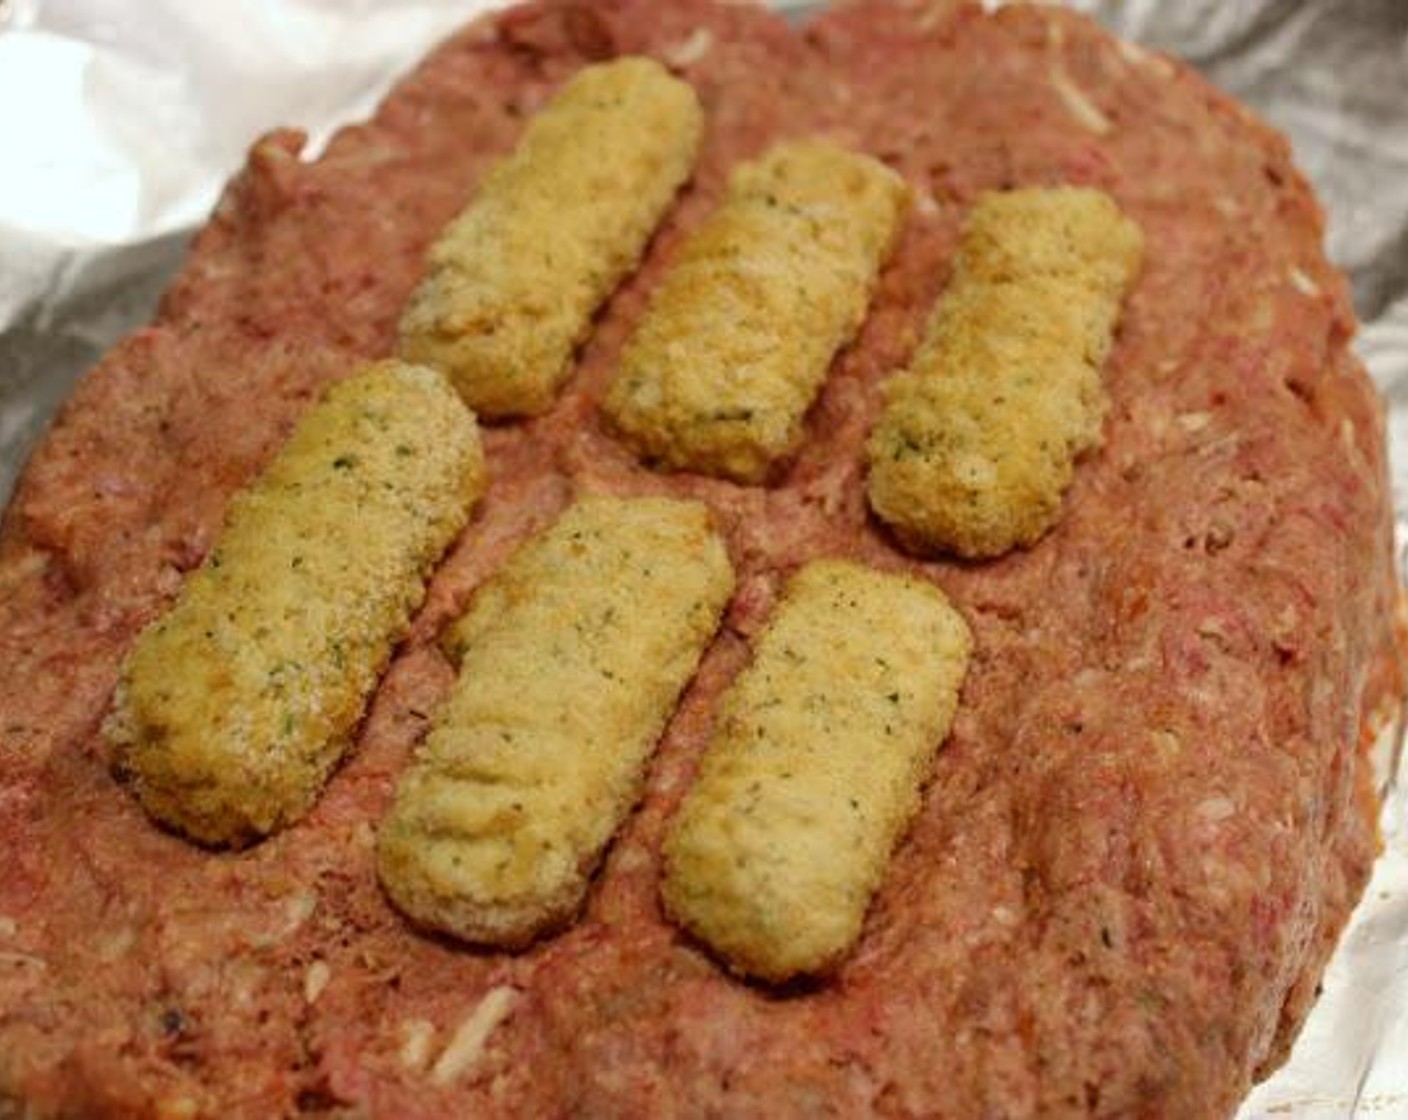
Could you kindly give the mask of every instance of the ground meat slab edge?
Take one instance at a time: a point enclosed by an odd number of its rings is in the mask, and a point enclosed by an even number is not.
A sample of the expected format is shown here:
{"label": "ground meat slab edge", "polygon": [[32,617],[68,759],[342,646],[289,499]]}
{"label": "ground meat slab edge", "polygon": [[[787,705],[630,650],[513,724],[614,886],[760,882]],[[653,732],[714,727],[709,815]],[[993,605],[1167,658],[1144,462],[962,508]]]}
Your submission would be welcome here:
{"label": "ground meat slab edge", "polygon": [[[1284,1057],[1373,858],[1375,842],[1361,735],[1397,687],[1390,661],[1393,596],[1381,413],[1348,344],[1353,324],[1344,282],[1323,260],[1321,215],[1280,139],[1181,66],[1125,48],[1071,13],[1014,7],[991,17],[963,4],[854,3],[797,30],[750,6],[616,0],[534,4],[467,29],[400,84],[370,123],[343,131],[320,160],[303,161],[297,134],[275,133],[255,146],[151,325],[124,341],[87,377],[25,472],[0,547],[0,845],[0,1116],[633,1115],[1220,1116]],[[414,633],[379,691],[357,747],[309,818],[251,851],[211,855],[154,828],[111,776],[99,728],[122,651],[207,550],[230,492],[263,464],[322,385],[388,350],[426,245],[551,90],[587,60],[643,50],[694,82],[710,116],[700,172],[635,276],[605,311],[567,392],[548,416],[486,433],[493,485],[474,523],[437,577]],[[702,497],[717,513],[741,577],[739,593],[655,760],[644,805],[618,838],[578,924],[521,956],[476,953],[412,933],[383,899],[373,874],[374,823],[451,675],[431,640],[513,545],[584,491]],[[708,734],[713,698],[738,669],[786,571],[823,553],[920,573],[942,585],[972,623],[978,646],[959,718],[855,953],[832,981],[779,993],[737,982],[660,917],[656,900],[658,840]],[[1114,402],[1104,450],[1082,465],[1062,525],[1036,548],[981,567],[910,562],[867,519],[860,462],[881,379],[906,357],[947,271],[962,213],[982,189],[1062,181],[1103,187],[1145,228],[1149,253],[1107,373]],[[596,411],[624,335],[686,233],[719,198],[727,169],[779,135],[824,134],[886,159],[919,189],[919,205],[859,342],[838,361],[796,461],[767,489],[644,472],[605,432]]]}

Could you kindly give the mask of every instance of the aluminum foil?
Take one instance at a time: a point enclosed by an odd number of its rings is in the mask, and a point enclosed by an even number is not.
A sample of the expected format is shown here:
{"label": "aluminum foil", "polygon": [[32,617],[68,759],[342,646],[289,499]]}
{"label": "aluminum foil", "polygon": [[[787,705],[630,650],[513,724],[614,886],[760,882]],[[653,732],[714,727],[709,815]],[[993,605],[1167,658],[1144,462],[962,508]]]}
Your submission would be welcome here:
{"label": "aluminum foil", "polygon": [[[108,0],[0,0],[0,383],[0,503],[7,498],[24,458],[79,374],[122,334],[145,321],[181,259],[186,242],[257,135],[278,123],[304,126],[318,144],[339,124],[366,115],[394,78],[439,39],[495,0],[144,0],[139,6]],[[1330,215],[1329,254],[1350,274],[1363,327],[1357,346],[1387,400],[1400,540],[1408,541],[1408,175],[1408,0],[1067,0],[1129,39],[1184,56],[1291,136],[1299,164],[1314,181]],[[1255,1090],[1238,1116],[1311,1120],[1359,1116],[1408,1117],[1408,792],[1395,771],[1390,733],[1379,751],[1385,852],[1324,979],[1324,990],[1287,1066]],[[817,4],[778,1],[800,15]]]}

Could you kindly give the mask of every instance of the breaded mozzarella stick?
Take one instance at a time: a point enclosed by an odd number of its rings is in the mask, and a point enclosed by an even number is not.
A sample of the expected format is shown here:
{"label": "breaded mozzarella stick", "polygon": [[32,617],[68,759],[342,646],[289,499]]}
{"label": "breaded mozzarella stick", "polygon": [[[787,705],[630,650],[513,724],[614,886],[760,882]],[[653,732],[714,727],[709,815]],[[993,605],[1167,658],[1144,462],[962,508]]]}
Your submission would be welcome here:
{"label": "breaded mozzarella stick", "polygon": [[547,532],[527,544],[480,590],[446,642],[453,656],[461,657],[457,682],[420,753],[402,779],[379,838],[379,875],[393,902],[415,921],[473,942],[516,948],[571,917],[580,906],[590,877],[615,831],[640,794],[646,762],[713,632],[734,584],[731,565],[704,505],[664,499],[586,499],[574,506]]}
{"label": "breaded mozzarella stick", "polygon": [[207,844],[240,844],[294,821],[310,807],[345,748],[370,693],[423,598],[425,581],[443,551],[460,531],[486,480],[475,421],[443,376],[430,370],[388,360],[334,386],[305,416],[263,475],[231,500],[223,533],[200,569],[188,578],[172,608],[141,632],[123,664],[108,733],[143,805],[153,817]]}
{"label": "breaded mozzarella stick", "polygon": [[775,146],[759,160],[736,168],[721,206],[694,235],[652,299],[645,316],[624,351],[604,410],[636,451],[665,466],[755,483],[763,480],[773,463],[794,450],[802,437],[802,420],[825,380],[835,353],[853,339],[863,320],[880,269],[895,244],[908,207],[909,189],[897,174],[871,158],[819,141],[792,141]]}
{"label": "breaded mozzarella stick", "polygon": [[912,818],[935,752],[948,733],[970,654],[970,630],[938,589],[911,577],[881,574],[846,561],[811,562],[793,578],[749,665],[725,694],[698,779],[668,829],[661,894],[667,913],[715,950],[734,970],[776,982],[833,967],[856,940],[871,898],[883,879],[893,849]]}
{"label": "breaded mozzarella stick", "polygon": [[595,311],[635,266],[676,192],[692,172],[703,128],[702,112],[693,89],[648,58],[630,57],[584,69],[533,119],[515,151],[492,170],[465,211],[446,228],[429,253],[427,273],[406,307],[400,326],[400,354],[448,372],[466,402],[483,416],[495,418],[544,412],[571,369],[574,350],[586,337]]}
{"label": "breaded mozzarella stick", "polygon": [[1099,445],[1107,402],[1101,372],[1120,313],[1121,302],[1140,265],[1143,235],[1103,192],[1078,188],[1030,189],[984,195],[968,218],[949,289],[941,299],[926,338],[908,371],[896,375],[885,387],[885,407],[869,442],[871,506],[909,548],[921,553],[948,552],[971,558],[988,558],[1033,543],[1054,525],[1078,455]]}

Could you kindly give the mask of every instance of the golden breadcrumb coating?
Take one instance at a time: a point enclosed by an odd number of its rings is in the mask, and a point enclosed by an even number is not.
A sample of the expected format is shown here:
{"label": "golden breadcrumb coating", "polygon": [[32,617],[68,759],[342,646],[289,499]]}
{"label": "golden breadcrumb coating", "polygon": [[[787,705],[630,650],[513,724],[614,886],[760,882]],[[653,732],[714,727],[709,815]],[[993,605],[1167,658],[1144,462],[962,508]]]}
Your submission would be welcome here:
{"label": "golden breadcrumb coating", "polygon": [[898,175],[871,158],[813,140],[780,143],[759,160],[736,168],[721,206],[692,238],[656,293],[625,351],[604,410],[637,452],[661,464],[756,483],[802,440],[802,420],[825,380],[836,351],[851,341],[864,318],[880,268],[892,251],[908,208],[909,189]]}
{"label": "golden breadcrumb coating", "polygon": [[1031,545],[1055,524],[1079,455],[1099,445],[1107,400],[1101,375],[1124,295],[1140,268],[1142,233],[1103,192],[1081,188],[1030,189],[983,195],[967,220],[949,289],[940,300],[925,339],[909,370],[893,377],[885,387],[885,406],[869,442],[871,506],[908,548],[921,553],[948,552],[971,558],[995,557],[1017,546]]}
{"label": "golden breadcrumb coating", "polygon": [[429,253],[427,273],[405,309],[400,327],[402,356],[446,371],[466,401],[481,415],[495,418],[544,412],[570,372],[575,348],[585,339],[597,309],[639,261],[652,233],[693,168],[703,129],[703,114],[693,89],[650,59],[630,57],[582,69],[531,123],[515,151],[492,170],[467,208],[447,227]]}
{"label": "golden breadcrumb coating", "polygon": [[424,584],[440,555],[462,528],[485,483],[484,463],[475,421],[443,376],[427,369],[387,360],[335,385],[304,417],[263,475],[232,499],[221,536],[201,567],[188,578],[172,608],[141,632],[125,660],[107,732],[142,804],[153,817],[207,844],[240,844],[298,819],[309,808],[345,749],[367,699],[424,595]]}
{"label": "golden breadcrumb coating", "polygon": [[653,499],[580,500],[548,531],[528,543],[476,593],[469,611],[447,636],[447,649],[461,661],[456,684],[421,752],[399,783],[395,801],[379,833],[380,878],[394,903],[417,922],[473,942],[515,947],[570,918],[580,906],[590,877],[615,831],[640,794],[647,760],[711,636],[734,585],[732,568],[706,508],[695,502]]}
{"label": "golden breadcrumb coating", "polygon": [[725,694],[697,782],[668,828],[661,894],[668,913],[739,971],[773,981],[832,968],[857,939],[871,898],[884,876],[893,849],[915,812],[935,751],[948,734],[972,647],[968,626],[936,587],[911,577],[882,574],[842,560],[811,562],[793,578],[749,665]]}

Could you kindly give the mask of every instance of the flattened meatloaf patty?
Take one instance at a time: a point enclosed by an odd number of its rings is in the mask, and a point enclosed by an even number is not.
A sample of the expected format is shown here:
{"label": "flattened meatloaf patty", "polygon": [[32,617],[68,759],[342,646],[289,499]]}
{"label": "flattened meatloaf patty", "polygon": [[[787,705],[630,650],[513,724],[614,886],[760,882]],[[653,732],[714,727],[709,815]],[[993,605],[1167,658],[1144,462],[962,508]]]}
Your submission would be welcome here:
{"label": "flattened meatloaf patty", "polygon": [[[1322,256],[1322,217],[1283,140],[1180,65],[1123,47],[1074,14],[1018,6],[990,16],[962,3],[854,3],[796,30],[756,7],[699,0],[534,3],[473,26],[438,49],[365,124],[345,130],[312,162],[293,131],[263,138],[222,200],[152,325],[125,340],[89,374],[32,460],[5,518],[0,556],[0,1115],[269,1117],[322,1112],[351,1116],[1222,1116],[1285,1055],[1374,856],[1373,799],[1361,753],[1366,726],[1395,698],[1389,523],[1380,407],[1348,344],[1354,325],[1345,283]],[[544,416],[485,432],[492,483],[474,524],[444,565],[348,759],[306,819],[250,850],[215,855],[155,828],[112,774],[100,731],[122,653],[209,548],[229,494],[262,466],[323,385],[388,352],[427,246],[550,93],[587,61],[629,52],[653,54],[696,85],[708,117],[700,169],[634,278],[612,299],[561,398]],[[732,607],[652,765],[644,803],[618,837],[577,924],[521,954],[480,953],[413,932],[377,888],[372,830],[452,674],[433,640],[511,547],[586,492],[697,497],[714,509],[741,579]],[[739,982],[660,915],[657,892],[662,827],[692,779],[718,694],[736,674],[785,574],[812,557],[838,554],[936,581],[969,620],[976,648],[954,729],[852,954],[828,981],[776,991]],[[948,272],[962,215],[983,189],[1060,182],[1103,188],[1145,231],[1146,260],[1106,371],[1112,402],[1103,449],[1081,464],[1060,525],[1032,549],[983,565],[914,562],[868,517],[861,463],[883,376],[905,363]],[[610,435],[597,411],[623,340],[684,238],[719,201],[730,166],[791,135],[820,135],[879,157],[910,179],[920,200],[857,343],[837,361],[793,464],[767,489],[647,471]]]}

